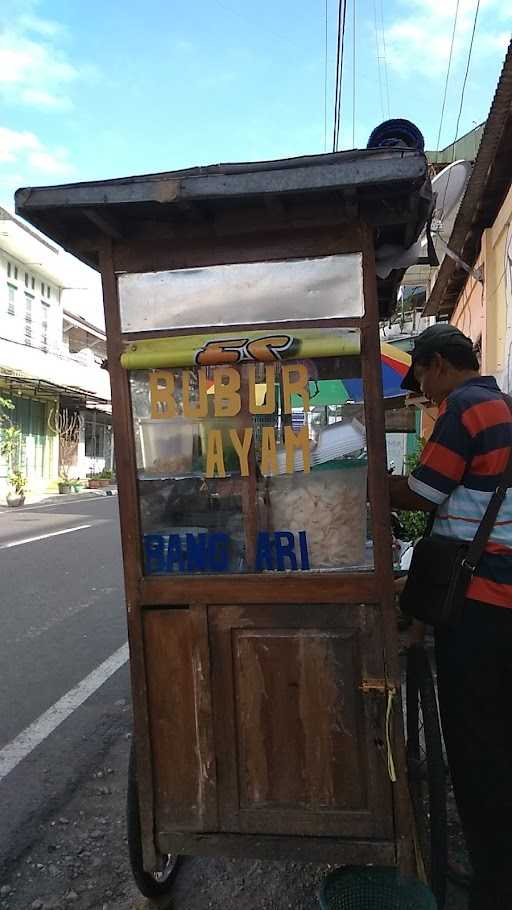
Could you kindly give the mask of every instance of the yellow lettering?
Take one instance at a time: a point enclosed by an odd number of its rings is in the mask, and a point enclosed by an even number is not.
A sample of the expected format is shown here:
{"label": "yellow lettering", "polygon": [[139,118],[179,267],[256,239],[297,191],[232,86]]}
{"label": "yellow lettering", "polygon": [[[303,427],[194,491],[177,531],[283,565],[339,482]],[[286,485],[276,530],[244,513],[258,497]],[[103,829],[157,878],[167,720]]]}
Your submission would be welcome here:
{"label": "yellow lettering", "polygon": [[286,471],[289,475],[294,472],[295,460],[295,449],[302,449],[303,457],[304,473],[310,472],[310,451],[308,427],[305,424],[296,435],[291,427],[287,425],[284,429],[284,439],[286,451]]}
{"label": "yellow lettering", "polygon": [[261,473],[265,476],[278,475],[278,470],[277,451],[274,427],[262,426],[261,445]]}
{"label": "yellow lettering", "polygon": [[239,459],[241,476],[245,477],[249,476],[249,465],[248,458],[253,435],[253,428],[243,428],[243,441],[241,441],[236,430],[232,429],[229,431],[229,435]]}
{"label": "yellow lettering", "polygon": [[207,439],[207,462],[205,476],[211,479],[217,472],[217,476],[226,477],[224,462],[222,435],[220,430],[213,429],[209,431]]}
{"label": "yellow lettering", "polygon": [[190,392],[194,382],[194,375],[192,371],[187,370],[183,370],[182,375],[183,405],[183,415],[188,418],[194,418],[198,419],[207,417],[208,413],[207,380],[206,370],[202,369],[198,369],[197,374],[197,380],[198,384],[197,391],[197,402],[192,404],[190,400]]}
{"label": "yellow lettering", "polygon": [[[292,411],[292,395],[298,395],[302,398],[304,411],[309,411],[309,398],[308,375],[306,367],[302,364],[295,364],[293,365],[284,365],[282,368],[282,375],[284,406],[285,413],[290,414]],[[294,374],[299,378],[292,379]]]}
{"label": "yellow lettering", "polygon": [[156,370],[149,373],[149,380],[151,411],[151,417],[154,419],[163,419],[171,417],[176,417],[178,414],[176,402],[173,396],[175,383],[172,372],[164,370]]}
{"label": "yellow lettering", "polygon": [[222,367],[214,369],[214,412],[216,417],[231,417],[235,416],[240,412],[241,406],[241,400],[239,392],[241,382],[239,372],[231,367]]}
{"label": "yellow lettering", "polygon": [[260,404],[257,403],[256,396],[256,390],[257,386],[256,379],[256,367],[250,364],[247,368],[248,372],[249,386],[249,412],[254,415],[269,415],[274,413],[276,409],[275,376],[275,366],[271,365],[265,367],[265,379],[263,383],[266,387],[265,401]]}

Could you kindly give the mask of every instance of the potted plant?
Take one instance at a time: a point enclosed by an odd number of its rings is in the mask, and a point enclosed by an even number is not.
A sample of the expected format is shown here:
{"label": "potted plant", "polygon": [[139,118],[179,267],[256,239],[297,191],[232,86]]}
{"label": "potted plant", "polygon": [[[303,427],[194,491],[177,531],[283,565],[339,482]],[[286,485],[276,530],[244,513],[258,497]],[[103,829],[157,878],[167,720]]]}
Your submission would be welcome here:
{"label": "potted plant", "polygon": [[112,485],[115,480],[112,470],[104,469],[102,471],[89,474],[88,479],[88,485],[90,489],[101,489]]}
{"label": "potted plant", "polygon": [[24,503],[27,484],[27,478],[20,468],[22,440],[22,435],[21,430],[12,424],[8,419],[4,417],[1,436],[0,447],[0,455],[6,459],[8,468],[8,487],[6,495],[6,502],[9,507],[17,507]]}
{"label": "potted plant", "polygon": [[58,486],[59,494],[66,494],[71,492],[71,482],[69,477],[66,472],[62,471],[59,477]]}
{"label": "potted plant", "polygon": [[6,496],[6,500],[8,507],[18,507],[23,505],[25,501],[25,496],[27,485],[27,477],[20,471],[18,470],[10,473],[8,482],[9,484]]}
{"label": "potted plant", "polygon": [[69,475],[76,459],[76,455],[83,421],[78,413],[71,413],[66,409],[60,411],[56,408],[52,408],[48,417],[48,428],[59,438],[60,470],[58,484],[59,494],[71,493],[73,481]]}

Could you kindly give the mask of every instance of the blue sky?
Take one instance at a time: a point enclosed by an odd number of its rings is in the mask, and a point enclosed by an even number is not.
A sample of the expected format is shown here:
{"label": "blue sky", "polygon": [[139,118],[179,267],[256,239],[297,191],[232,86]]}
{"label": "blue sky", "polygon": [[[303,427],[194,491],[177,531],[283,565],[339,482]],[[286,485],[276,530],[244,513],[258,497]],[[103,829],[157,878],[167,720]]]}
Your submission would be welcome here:
{"label": "blue sky", "polygon": [[[207,0],[0,0],[0,203],[12,206],[12,191],[20,185],[41,185],[121,176],[224,161],[251,160],[324,152],[325,143],[325,0]],[[456,0],[356,0],[355,145],[364,148],[371,129],[388,115],[385,66],[376,62],[386,55],[390,115],[412,118],[425,134],[427,147],[435,149]],[[512,19],[511,0],[482,0],[459,135],[487,116],[510,35]],[[440,147],[453,141],[465,64],[476,0],[460,0],[458,27]],[[352,2],[348,0],[341,136],[341,147],[352,147]],[[333,94],[337,1],[328,0],[327,150],[332,149]]]}

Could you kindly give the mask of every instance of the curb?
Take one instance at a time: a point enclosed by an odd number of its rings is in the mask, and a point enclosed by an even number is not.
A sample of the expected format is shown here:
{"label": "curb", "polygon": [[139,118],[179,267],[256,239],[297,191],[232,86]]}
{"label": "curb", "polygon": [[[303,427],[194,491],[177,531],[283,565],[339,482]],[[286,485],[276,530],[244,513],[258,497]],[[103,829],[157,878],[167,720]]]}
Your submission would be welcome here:
{"label": "curb", "polygon": [[0,514],[7,512],[15,514],[25,510],[44,505],[65,504],[69,502],[78,502],[90,500],[100,497],[111,496],[117,496],[117,487],[112,487],[95,490],[86,490],[82,493],[56,494],[52,494],[44,495],[36,499],[26,500],[24,505],[14,509],[8,507],[0,508]]}

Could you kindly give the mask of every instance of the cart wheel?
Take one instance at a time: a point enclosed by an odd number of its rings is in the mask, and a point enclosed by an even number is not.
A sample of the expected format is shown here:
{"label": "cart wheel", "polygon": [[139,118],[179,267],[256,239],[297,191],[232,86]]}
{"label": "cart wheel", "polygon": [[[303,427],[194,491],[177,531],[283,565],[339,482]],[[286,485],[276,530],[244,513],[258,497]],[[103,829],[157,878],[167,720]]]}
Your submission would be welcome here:
{"label": "cart wheel", "polygon": [[161,872],[147,873],[143,866],[143,860],[139,810],[136,775],[136,762],[134,745],[132,741],[130,752],[128,772],[127,801],[127,831],[130,867],[137,887],[144,896],[150,899],[164,898],[170,894],[180,859],[179,855],[169,854],[161,858],[162,862]]}
{"label": "cart wheel", "polygon": [[428,879],[440,910],[444,908],[448,859],[446,778],[436,694],[428,656],[422,644],[415,644],[408,649],[407,658],[406,690],[407,766],[410,792],[419,843]]}

